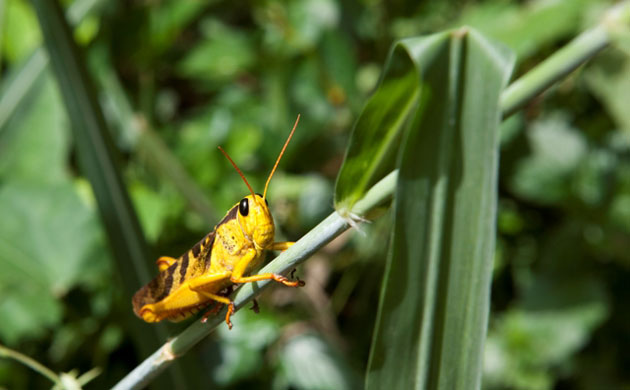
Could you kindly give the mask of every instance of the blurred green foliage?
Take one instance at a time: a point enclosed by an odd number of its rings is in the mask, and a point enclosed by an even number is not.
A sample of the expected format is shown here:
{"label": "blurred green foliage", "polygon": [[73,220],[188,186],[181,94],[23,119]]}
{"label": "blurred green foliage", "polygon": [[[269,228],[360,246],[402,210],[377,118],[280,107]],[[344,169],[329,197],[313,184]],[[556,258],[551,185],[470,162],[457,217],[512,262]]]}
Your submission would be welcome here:
{"label": "blurred green foliage", "polygon": [[[148,130],[161,138],[219,215],[239,200],[247,189],[216,148],[219,144],[228,151],[256,190],[260,190],[298,111],[303,118],[270,188],[270,202],[281,238],[297,239],[332,211],[332,186],[344,154],[350,127],[376,83],[389,48],[396,39],[469,23],[517,51],[520,75],[596,21],[609,2],[596,0],[411,2],[317,0],[230,3],[221,1],[164,0],[156,2],[105,2],[75,30],[98,85],[106,116],[125,158],[123,174],[154,255],[179,256],[212,227],[187,202],[180,187],[156,164],[143,136]],[[610,49],[503,124],[497,243],[490,324],[484,369],[484,388],[559,389],[630,388],[628,284],[630,270],[630,121],[627,108],[630,61],[627,50]],[[90,385],[101,389],[112,385],[140,361],[124,323],[135,320],[118,274],[132,269],[115,269],[90,188],[78,170],[66,113],[55,82],[47,70],[0,129],[0,342],[34,358],[57,372],[101,366],[105,372]],[[354,388],[361,382],[369,351],[390,225],[388,213],[358,233],[344,234],[297,271],[308,285],[300,291],[275,288],[261,297],[259,316],[244,310],[234,317],[234,331],[223,329],[194,350],[204,375],[190,379],[193,388],[214,383],[219,388],[331,389]],[[37,19],[27,0],[0,1],[2,92],[41,42]],[[12,361],[0,360],[0,385],[9,388],[41,388],[50,384]]]}

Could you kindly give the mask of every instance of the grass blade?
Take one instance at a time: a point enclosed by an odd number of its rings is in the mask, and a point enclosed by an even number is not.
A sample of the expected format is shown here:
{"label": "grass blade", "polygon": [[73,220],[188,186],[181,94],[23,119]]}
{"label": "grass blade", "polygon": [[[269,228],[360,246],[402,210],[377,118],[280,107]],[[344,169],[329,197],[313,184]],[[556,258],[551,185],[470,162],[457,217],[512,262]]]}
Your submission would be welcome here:
{"label": "grass blade", "polygon": [[33,0],[43,33],[53,69],[63,96],[77,144],[81,166],[92,186],[109,236],[112,242],[115,256],[125,259],[125,267],[131,264],[135,272],[129,273],[134,279],[125,284],[131,289],[137,287],[141,280],[148,280],[150,275],[146,265],[146,260],[148,252],[136,217],[121,179],[117,163],[118,157],[97,102],[91,82],[68,28],[56,2],[52,1]]}
{"label": "grass blade", "polygon": [[[32,0],[36,11],[52,67],[61,91],[76,142],[81,169],[91,184],[110,244],[115,259],[128,297],[143,283],[150,279],[150,273],[147,266],[148,251],[140,225],[120,176],[120,172],[117,162],[119,158],[101,112],[92,83],[61,9],[57,1],[43,0]],[[130,316],[129,327],[137,342],[141,353],[149,353],[167,336],[163,326],[151,327],[151,332],[141,327],[141,322]],[[182,385],[176,370],[171,376],[172,383],[161,383],[163,387]]]}
{"label": "grass blade", "polygon": [[[394,229],[381,296],[379,312],[366,380],[366,389],[400,388],[411,389],[471,389],[480,386],[482,353],[489,305],[489,292],[494,246],[498,159],[499,95],[507,82],[513,63],[513,56],[503,48],[493,45],[472,30],[461,29],[450,33],[402,41],[401,45],[416,56],[423,78],[422,99],[412,125],[402,143],[399,158],[399,177],[395,196]],[[428,39],[438,40],[431,53],[420,50]]]}

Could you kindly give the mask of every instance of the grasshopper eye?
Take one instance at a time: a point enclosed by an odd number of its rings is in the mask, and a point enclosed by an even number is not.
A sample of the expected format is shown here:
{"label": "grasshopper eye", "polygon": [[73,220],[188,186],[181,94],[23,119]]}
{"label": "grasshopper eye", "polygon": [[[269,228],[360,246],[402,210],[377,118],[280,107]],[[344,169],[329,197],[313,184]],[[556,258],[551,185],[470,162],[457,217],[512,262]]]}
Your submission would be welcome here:
{"label": "grasshopper eye", "polygon": [[242,216],[247,216],[249,211],[249,203],[247,198],[245,198],[241,200],[239,204],[239,211]]}

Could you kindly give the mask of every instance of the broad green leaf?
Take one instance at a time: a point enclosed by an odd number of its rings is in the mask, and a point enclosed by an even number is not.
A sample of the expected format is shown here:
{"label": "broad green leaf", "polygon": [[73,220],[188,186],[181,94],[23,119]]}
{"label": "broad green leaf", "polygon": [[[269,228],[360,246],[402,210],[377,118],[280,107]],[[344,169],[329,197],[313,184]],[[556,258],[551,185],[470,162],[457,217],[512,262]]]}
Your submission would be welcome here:
{"label": "broad green leaf", "polygon": [[63,309],[61,302],[48,291],[40,286],[32,284],[28,286],[15,284],[5,284],[0,289],[2,296],[0,303],[0,314],[4,320],[0,323],[0,342],[9,345],[19,345],[24,339],[43,335],[48,328],[58,324],[62,320]]}
{"label": "broad green leaf", "polygon": [[4,156],[0,160],[0,176],[5,180],[18,179],[22,181],[33,181],[49,183],[57,183],[67,180],[69,176],[66,170],[66,161],[68,157],[69,141],[69,135],[66,126],[66,116],[60,100],[59,92],[50,77],[46,77],[34,92],[32,104],[24,107],[8,125],[0,140],[0,153]]}
{"label": "broad green leaf", "polygon": [[0,190],[0,213],[3,217],[0,227],[0,285],[2,300],[0,307],[0,316],[5,319],[0,326],[0,335],[4,342],[13,344],[26,338],[41,335],[48,327],[56,325],[61,319],[62,307],[59,299],[79,283],[89,283],[97,271],[91,264],[94,252],[104,252],[100,240],[100,230],[93,210],[81,199],[66,170],[70,141],[65,127],[66,119],[57,89],[50,77],[45,77],[34,91],[30,105],[24,105],[13,117],[2,136],[0,147],[3,157],[0,161],[0,177],[3,184]]}
{"label": "broad green leaf", "polygon": [[489,308],[489,295],[495,239],[500,109],[499,96],[509,77],[514,59],[512,54],[503,47],[488,41],[475,31],[466,28],[427,37],[403,40],[399,45],[408,49],[421,73],[421,98],[410,127],[404,137],[398,157],[399,173],[394,206],[394,226],[366,380],[366,389],[470,389],[480,387],[482,354]]}
{"label": "broad green leaf", "polygon": [[86,255],[98,236],[97,226],[92,213],[78,197],[70,182],[52,186],[44,185],[10,183],[3,187],[0,193],[0,210],[6,222],[0,225],[0,236],[3,242],[1,255],[4,271],[13,273],[10,277],[14,280],[27,280],[44,285],[57,296],[61,296],[81,278]]}
{"label": "broad green leaf", "polygon": [[70,181],[54,184],[28,184],[9,181],[0,190],[0,214],[4,218],[0,225],[0,296],[0,315],[4,319],[0,325],[0,337],[5,343],[14,344],[27,338],[41,335],[46,329],[59,323],[62,317],[61,298],[78,283],[94,277],[89,262],[93,260],[90,255],[100,241],[100,230],[94,214],[79,198],[74,187]]}

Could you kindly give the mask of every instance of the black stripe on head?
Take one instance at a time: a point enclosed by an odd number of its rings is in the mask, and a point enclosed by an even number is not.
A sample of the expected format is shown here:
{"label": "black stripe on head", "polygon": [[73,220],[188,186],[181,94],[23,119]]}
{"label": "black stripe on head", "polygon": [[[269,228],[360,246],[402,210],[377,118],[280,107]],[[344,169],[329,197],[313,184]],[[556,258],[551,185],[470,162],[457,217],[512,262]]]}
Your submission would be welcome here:
{"label": "black stripe on head", "polygon": [[[182,260],[180,268],[180,283],[184,281],[184,280],[189,263],[189,253],[187,252],[182,256]],[[194,253],[194,248],[193,251]]]}
{"label": "black stripe on head", "polygon": [[236,218],[238,210],[238,204],[231,209],[230,210],[226,215],[217,225],[217,227],[231,220]]}

